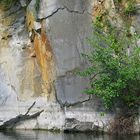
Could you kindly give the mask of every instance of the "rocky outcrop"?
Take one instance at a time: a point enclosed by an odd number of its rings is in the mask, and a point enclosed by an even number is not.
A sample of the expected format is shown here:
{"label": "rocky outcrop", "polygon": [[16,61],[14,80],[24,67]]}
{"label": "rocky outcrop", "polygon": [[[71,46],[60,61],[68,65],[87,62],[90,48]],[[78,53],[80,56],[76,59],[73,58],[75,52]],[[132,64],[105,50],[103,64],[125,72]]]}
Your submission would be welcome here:
{"label": "rocky outcrop", "polygon": [[[110,9],[110,16],[116,15],[114,10],[115,6],[113,0],[100,1],[86,0],[41,0],[39,4],[37,0],[32,0],[26,3],[24,0],[20,0],[20,3],[15,4],[12,8],[6,11],[1,10],[0,13],[1,18],[0,23],[1,28],[0,31],[0,120],[0,124],[20,114],[24,114],[28,107],[36,100],[36,104],[31,112],[32,113],[44,108],[44,112],[36,119],[26,121],[19,124],[16,128],[29,129],[49,129],[72,130],[80,131],[93,130],[108,131],[108,124],[115,114],[111,112],[101,115],[104,109],[100,100],[93,96],[83,94],[83,90],[88,87],[88,79],[84,79],[75,74],[75,70],[84,68],[88,63],[81,57],[81,53],[89,52],[89,47],[86,41],[92,32],[92,20],[105,9]],[[134,24],[138,28],[139,19],[138,14]],[[122,20],[118,23],[116,19],[117,24],[122,25]],[[120,18],[118,14],[118,19]]]}
{"label": "rocky outcrop", "polygon": [[66,124],[65,128],[66,126],[65,132],[74,131],[78,131],[85,132],[88,131],[86,132],[92,131],[97,132],[101,132],[104,130],[102,129],[97,125],[94,124],[94,122],[81,122],[73,118],[69,118],[67,119],[66,120]]}
{"label": "rocky outcrop", "polygon": [[[53,81],[53,76],[51,68],[53,64],[53,60],[50,53],[51,49],[47,48],[45,51],[45,46],[49,46],[49,42],[47,41],[46,34],[42,31],[42,36],[36,33],[34,39],[34,45],[29,37],[31,35],[28,32],[25,20],[25,11],[18,2],[10,9],[6,11],[1,10],[0,14],[1,18],[0,24],[1,28],[0,35],[0,121],[0,126],[6,121],[12,118],[14,118],[20,114],[24,114],[28,107],[36,100],[36,104],[31,112],[33,114],[38,111],[44,109],[44,111],[39,118],[23,122],[17,125],[17,128],[28,129],[40,129],[38,128],[47,129],[62,129],[64,122],[64,117],[63,112],[60,107],[58,103],[55,102],[54,89],[52,85]],[[38,47],[41,47],[44,46],[43,50]],[[46,68],[48,70],[46,73]],[[52,114],[55,113],[55,116]],[[35,53],[35,49],[37,53]],[[51,74],[51,76],[48,75]],[[50,81],[50,83],[47,82]]]}
{"label": "rocky outcrop", "polygon": [[[85,62],[80,58],[81,53],[86,51],[87,50],[87,46],[85,42],[87,37],[89,34],[91,29],[90,26],[85,26],[91,24],[91,18],[89,14],[85,10],[87,2],[83,1],[84,2],[72,2],[46,1],[42,1],[40,4],[40,9],[38,13],[35,13],[31,11],[36,11],[35,8],[35,1],[32,1],[29,5],[27,9],[27,23],[29,30],[30,31],[35,30],[36,32],[39,30],[36,26],[36,23],[41,24],[44,22],[44,27],[46,31],[46,34],[50,42],[50,45],[53,50],[54,55],[55,59],[55,64],[56,74],[55,85],[57,94],[57,98],[61,104],[72,104],[80,101],[80,102],[88,99],[90,97],[86,96],[88,95],[82,96],[82,91],[86,86],[87,80],[82,79],[77,76],[76,76],[72,73],[78,68],[83,66],[84,68]],[[75,9],[71,8],[72,7],[74,7],[75,5]],[[29,16],[34,15],[32,18]],[[43,29],[40,26],[41,30]],[[35,42],[33,43],[36,43],[36,39]],[[32,34],[34,34],[33,31]],[[81,81],[80,83],[78,82]]]}

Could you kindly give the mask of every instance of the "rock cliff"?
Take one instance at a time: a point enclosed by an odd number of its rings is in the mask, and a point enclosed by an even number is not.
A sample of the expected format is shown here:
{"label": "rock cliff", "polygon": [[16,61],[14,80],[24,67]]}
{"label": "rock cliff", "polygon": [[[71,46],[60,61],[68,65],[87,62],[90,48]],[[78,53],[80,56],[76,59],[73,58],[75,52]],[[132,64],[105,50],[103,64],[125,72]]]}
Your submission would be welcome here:
{"label": "rock cliff", "polygon": [[[113,112],[106,113],[105,115],[101,115],[104,109],[100,100],[95,97],[84,94],[83,91],[88,85],[88,79],[82,78],[78,76],[74,73],[76,69],[83,68],[88,64],[81,56],[81,53],[89,51],[89,47],[86,42],[87,38],[92,34],[92,22],[96,16],[104,11],[104,8],[110,12],[108,17],[110,20],[115,17],[113,24],[118,24],[118,26],[123,26],[123,20],[120,15],[115,13],[116,6],[113,0],[49,0],[21,0],[10,7],[9,9],[0,8],[0,55],[0,124],[11,118],[23,113],[25,113],[29,106],[36,100],[35,106],[31,111],[32,113],[44,108],[44,112],[36,119],[25,121],[15,127],[18,129],[41,129],[78,130],[82,131],[89,130],[95,130],[108,131],[108,127],[109,121],[113,118],[114,114]],[[138,14],[132,19],[132,27],[139,31],[139,25],[140,19]],[[136,131],[139,131],[139,121],[137,121],[138,125],[136,125]],[[138,8],[139,6],[139,0],[138,2]]]}

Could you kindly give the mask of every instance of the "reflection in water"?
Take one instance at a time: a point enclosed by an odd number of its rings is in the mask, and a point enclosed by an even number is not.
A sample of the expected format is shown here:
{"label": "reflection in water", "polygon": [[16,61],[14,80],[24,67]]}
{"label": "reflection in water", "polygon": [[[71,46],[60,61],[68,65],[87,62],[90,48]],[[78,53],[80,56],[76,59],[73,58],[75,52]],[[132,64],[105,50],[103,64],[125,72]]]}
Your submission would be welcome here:
{"label": "reflection in water", "polygon": [[44,131],[31,131],[25,130],[27,131],[12,131],[0,132],[0,140],[140,140],[140,136],[119,136],[117,137],[118,136],[104,135],[95,135],[91,134],[87,133],[89,134],[77,133],[55,133]]}

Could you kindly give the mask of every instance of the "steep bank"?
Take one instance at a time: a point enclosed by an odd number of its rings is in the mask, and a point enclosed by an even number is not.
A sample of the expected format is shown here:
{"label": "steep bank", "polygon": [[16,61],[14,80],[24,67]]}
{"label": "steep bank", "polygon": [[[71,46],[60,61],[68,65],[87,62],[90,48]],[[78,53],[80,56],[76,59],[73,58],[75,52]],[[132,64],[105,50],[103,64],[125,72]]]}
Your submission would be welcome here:
{"label": "steep bank", "polygon": [[[1,124],[5,121],[21,113],[24,113],[31,104],[36,100],[36,104],[32,111],[33,112],[37,112],[40,108],[46,110],[36,119],[23,122],[17,126],[17,128],[34,129],[45,129],[78,130],[82,131],[89,130],[100,130],[107,131],[109,122],[113,117],[115,113],[107,113],[104,115],[100,115],[104,110],[101,103],[97,98],[83,94],[83,91],[88,85],[87,79],[83,79],[74,74],[75,69],[85,67],[86,63],[80,56],[81,53],[89,50],[86,40],[90,35],[92,31],[91,23],[95,16],[99,14],[105,8],[110,10],[110,15],[115,15],[114,10],[115,6],[112,0],[101,1],[101,2],[89,0],[47,0],[49,1],[44,0],[40,1],[39,6],[36,0],[33,0],[29,3],[25,3],[25,0],[20,0],[20,4],[14,5],[11,9],[0,12],[1,18],[1,29],[0,34],[1,38],[0,45],[0,102],[0,116]],[[134,25],[137,30],[139,23],[139,18],[138,14],[134,21]],[[122,25],[122,19],[118,16],[115,23]],[[139,132],[139,127],[135,129]]]}
{"label": "steep bank", "polygon": [[[46,94],[46,90],[47,86],[46,85],[48,81],[45,81],[47,77],[47,73],[41,69],[37,59],[33,57],[34,53],[34,48],[31,42],[25,21],[25,10],[21,7],[19,2],[10,9],[6,11],[0,11],[1,21],[1,30],[0,34],[1,38],[0,45],[0,85],[0,116],[1,124],[7,120],[16,116],[19,114],[22,114],[26,112],[28,107],[36,100],[36,104],[34,108],[31,113],[32,113],[44,108],[45,110],[43,114],[37,120],[35,119],[18,125],[17,128],[28,129],[38,129],[40,128],[45,129],[49,129],[54,128],[61,129],[64,122],[64,115],[61,109],[59,104],[55,102],[54,91],[52,87],[51,95]],[[42,64],[46,59],[41,55]],[[53,115],[55,112],[55,116]]]}

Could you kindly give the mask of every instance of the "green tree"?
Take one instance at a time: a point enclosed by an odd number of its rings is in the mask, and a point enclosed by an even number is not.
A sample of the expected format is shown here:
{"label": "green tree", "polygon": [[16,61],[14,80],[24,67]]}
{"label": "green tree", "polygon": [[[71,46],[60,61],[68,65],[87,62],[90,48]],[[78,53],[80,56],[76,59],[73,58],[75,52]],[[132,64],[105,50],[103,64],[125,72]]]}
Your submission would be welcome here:
{"label": "green tree", "polygon": [[99,31],[100,24],[99,26],[99,24],[95,26],[99,28],[95,28],[93,35],[88,41],[91,47],[91,52],[88,54],[82,54],[89,62],[89,66],[84,70],[78,73],[82,76],[91,78],[90,79],[90,84],[89,88],[84,91],[88,94],[92,94],[96,95],[102,99],[104,103],[106,108],[110,108],[112,107],[114,103],[119,102],[128,107],[135,107],[139,106],[140,92],[140,48],[137,44],[137,37],[136,35],[129,37],[127,37],[125,32],[118,32],[117,29],[111,29],[107,32],[104,32],[101,27]]}

